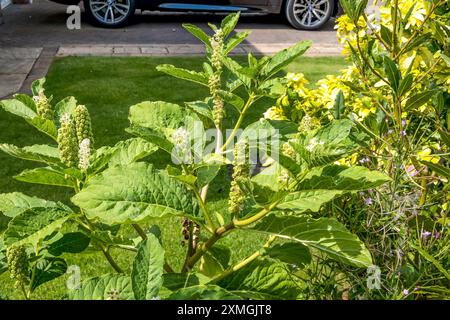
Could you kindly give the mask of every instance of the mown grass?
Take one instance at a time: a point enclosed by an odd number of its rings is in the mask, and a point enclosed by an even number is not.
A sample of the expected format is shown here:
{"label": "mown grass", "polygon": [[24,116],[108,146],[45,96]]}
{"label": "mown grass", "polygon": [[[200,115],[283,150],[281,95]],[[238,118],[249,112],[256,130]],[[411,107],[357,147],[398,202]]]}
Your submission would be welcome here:
{"label": "mown grass", "polygon": [[[172,58],[147,58],[123,57],[111,58],[89,57],[68,57],[56,60],[51,67],[47,77],[46,89],[47,95],[53,95],[53,101],[56,102],[67,96],[75,96],[80,104],[85,104],[91,113],[96,146],[111,145],[130,136],[125,131],[128,125],[127,115],[130,106],[145,100],[161,100],[181,104],[185,102],[202,99],[208,95],[209,89],[167,76],[155,70],[157,65],[167,63],[190,69],[201,70],[202,58],[194,57]],[[28,162],[15,159],[0,153],[0,193],[18,191],[43,198],[70,203],[71,191],[66,189],[27,184],[14,180],[13,176],[34,165]],[[40,134],[20,119],[0,110],[0,142],[22,146],[52,142]],[[344,59],[336,57],[300,58],[293,62],[284,72],[303,72],[312,84],[327,74],[333,74],[347,65]],[[180,267],[185,249],[181,246],[180,219],[170,219],[157,222],[161,229],[169,263],[176,269]],[[65,255],[68,265],[80,265],[82,279],[113,271],[102,255],[96,252],[79,255]],[[233,260],[244,257],[258,248],[263,239],[237,232],[224,239],[224,244],[232,244]],[[217,211],[226,206],[229,183],[226,172],[221,172],[211,186],[208,199],[210,208]],[[36,299],[60,299],[64,294],[67,275],[39,288],[32,296]],[[22,299],[20,292],[14,289],[7,272],[0,276],[0,298]],[[269,100],[263,100],[252,109],[246,122],[250,123],[258,119],[261,115],[273,102]],[[133,256],[127,252],[113,250],[113,255],[122,267],[129,268]],[[162,167],[170,158],[162,152],[157,152],[146,160]],[[125,227],[121,232],[129,236],[138,236],[129,228]],[[228,112],[228,121],[232,122],[233,112]],[[237,59],[244,61],[245,57]]]}

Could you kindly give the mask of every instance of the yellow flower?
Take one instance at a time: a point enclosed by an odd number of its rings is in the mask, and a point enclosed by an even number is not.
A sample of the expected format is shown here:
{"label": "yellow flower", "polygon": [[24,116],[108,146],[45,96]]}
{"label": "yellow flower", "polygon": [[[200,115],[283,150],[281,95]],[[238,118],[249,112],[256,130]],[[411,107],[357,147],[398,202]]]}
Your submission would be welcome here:
{"label": "yellow flower", "polygon": [[417,153],[419,160],[424,161],[435,163],[438,163],[439,161],[439,157],[435,155],[431,155],[432,151],[431,148],[427,147],[423,147],[423,149]]}
{"label": "yellow flower", "polygon": [[270,108],[264,113],[264,117],[265,119],[276,120],[287,120],[287,118],[284,114],[282,109],[278,107],[273,107],[271,108]]}

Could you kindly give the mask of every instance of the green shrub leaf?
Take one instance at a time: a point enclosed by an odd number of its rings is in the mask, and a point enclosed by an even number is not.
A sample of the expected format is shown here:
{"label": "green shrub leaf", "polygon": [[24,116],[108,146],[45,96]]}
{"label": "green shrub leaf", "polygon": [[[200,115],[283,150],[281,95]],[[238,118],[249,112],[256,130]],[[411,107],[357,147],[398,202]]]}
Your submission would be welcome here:
{"label": "green shrub leaf", "polygon": [[137,254],[133,264],[133,269],[131,274],[132,288],[136,299],[141,300],[149,300],[157,296],[162,285],[163,281],[164,250],[156,236],[152,234],[147,234],[148,238],[140,244]]}
{"label": "green shrub leaf", "polygon": [[322,252],[335,260],[359,267],[366,267],[372,264],[371,256],[369,252],[362,242],[354,235],[347,230],[344,225],[333,218],[324,218],[314,219],[303,216],[284,216],[276,214],[271,214],[252,227],[245,230],[250,230],[279,237],[285,239],[298,242],[304,245],[318,250]]}
{"label": "green shrub leaf", "polygon": [[107,274],[102,276],[90,279],[82,283],[81,288],[69,291],[69,298],[73,300],[134,300],[134,294],[132,290],[131,281],[129,276],[118,274]]}
{"label": "green shrub leaf", "polygon": [[16,216],[11,220],[4,234],[4,241],[7,246],[13,245],[32,244],[34,246],[46,237],[56,231],[60,229],[63,224],[73,215],[73,213],[59,208],[31,208]]}
{"label": "green shrub leaf", "polygon": [[156,171],[152,165],[144,163],[135,163],[125,167],[113,167],[106,170],[101,174],[92,178],[86,185],[84,189],[72,198],[73,203],[84,209],[89,219],[97,219],[104,224],[116,224],[138,222],[148,217],[157,218],[169,216],[188,216],[198,221],[198,204],[196,200],[182,183],[171,178],[163,171]]}

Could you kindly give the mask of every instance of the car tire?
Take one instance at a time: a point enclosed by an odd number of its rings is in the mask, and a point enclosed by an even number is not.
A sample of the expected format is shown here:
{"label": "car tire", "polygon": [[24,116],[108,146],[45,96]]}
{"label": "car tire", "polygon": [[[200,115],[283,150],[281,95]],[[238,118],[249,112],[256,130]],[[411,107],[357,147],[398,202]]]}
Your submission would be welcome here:
{"label": "car tire", "polygon": [[85,11],[88,18],[92,23],[98,26],[109,28],[116,28],[121,27],[127,24],[132,16],[134,15],[136,7],[135,0],[84,0],[84,5]]}
{"label": "car tire", "polygon": [[328,22],[334,12],[335,0],[287,0],[285,7],[285,14],[288,21],[294,28],[305,30],[315,30],[319,29]]}

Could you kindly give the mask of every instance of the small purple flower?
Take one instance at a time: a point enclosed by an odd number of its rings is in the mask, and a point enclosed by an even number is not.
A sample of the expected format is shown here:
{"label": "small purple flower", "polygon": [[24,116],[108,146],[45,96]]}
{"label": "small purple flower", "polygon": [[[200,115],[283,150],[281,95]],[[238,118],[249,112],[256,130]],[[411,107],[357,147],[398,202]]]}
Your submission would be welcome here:
{"label": "small purple flower", "polygon": [[401,124],[403,128],[406,124],[406,120],[402,120],[401,123]]}
{"label": "small purple flower", "polygon": [[414,166],[415,165],[411,165],[406,168],[406,172],[412,177],[416,176],[416,175],[420,172],[416,170]]}
{"label": "small purple flower", "polygon": [[433,237],[436,239],[440,239],[441,238],[441,234],[437,231],[433,233]]}
{"label": "small purple flower", "polygon": [[402,130],[401,132],[401,136],[406,136],[407,135],[405,130]]}
{"label": "small purple flower", "polygon": [[408,295],[409,294],[409,290],[407,289],[405,289],[401,292],[405,295]]}
{"label": "small purple flower", "polygon": [[432,233],[428,231],[424,231],[423,233],[422,231],[422,238],[427,239]]}
{"label": "small purple flower", "polygon": [[391,129],[389,129],[388,132],[389,135],[393,133],[393,130]]}
{"label": "small purple flower", "polygon": [[365,198],[365,205],[369,206],[373,204],[373,202],[372,198],[368,197],[369,198]]}
{"label": "small purple flower", "polygon": [[370,159],[366,157],[361,159],[360,158],[359,163],[361,163],[362,164],[370,162]]}

